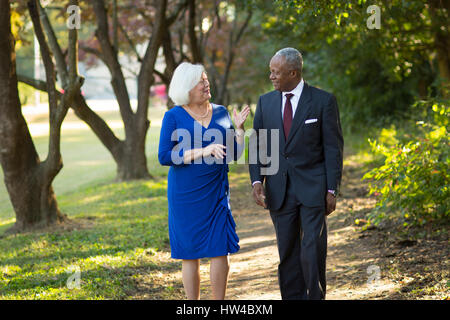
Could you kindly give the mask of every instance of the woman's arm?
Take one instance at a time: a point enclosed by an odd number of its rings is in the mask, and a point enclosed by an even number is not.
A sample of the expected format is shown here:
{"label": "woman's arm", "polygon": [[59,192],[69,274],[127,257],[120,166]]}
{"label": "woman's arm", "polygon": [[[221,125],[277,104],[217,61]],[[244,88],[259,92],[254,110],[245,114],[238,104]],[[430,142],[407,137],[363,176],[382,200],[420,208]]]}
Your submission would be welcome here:
{"label": "woman's arm", "polygon": [[244,143],[244,137],[245,131],[242,127],[242,129],[236,129],[235,138],[237,144],[239,145],[243,145]]}
{"label": "woman's arm", "polygon": [[[244,137],[245,133],[244,124],[246,119],[250,112],[249,106],[245,106],[242,111],[238,115],[235,109],[233,110],[234,122],[236,126],[235,132],[233,140],[235,153],[232,158],[236,162],[242,155],[244,150],[245,144]],[[231,128],[234,129],[234,125],[231,125]],[[228,162],[232,162],[230,158]],[[231,116],[230,119],[231,122]]]}
{"label": "woman's arm", "polygon": [[184,148],[176,148],[177,146],[178,139],[174,140],[173,135],[176,129],[177,131],[176,122],[172,114],[166,112],[163,119],[161,128],[159,145],[158,152],[158,159],[161,165],[170,166],[183,165],[184,152]]}
{"label": "woman's arm", "polygon": [[213,156],[218,159],[223,159],[224,156],[226,156],[225,149],[227,148],[223,145],[219,144],[211,144],[204,148],[201,148],[193,149],[185,151],[184,156],[184,163],[187,164],[191,163],[193,160],[204,157]]}

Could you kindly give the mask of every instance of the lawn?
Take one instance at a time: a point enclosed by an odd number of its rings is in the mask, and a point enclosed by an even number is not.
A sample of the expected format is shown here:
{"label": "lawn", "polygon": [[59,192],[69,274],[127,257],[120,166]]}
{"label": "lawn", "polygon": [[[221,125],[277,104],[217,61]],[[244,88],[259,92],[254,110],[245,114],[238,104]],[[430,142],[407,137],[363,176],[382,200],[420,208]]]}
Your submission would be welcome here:
{"label": "lawn", "polygon": [[[67,228],[56,228],[50,232],[38,232],[0,238],[0,299],[125,299],[133,292],[133,276],[138,274],[140,269],[151,270],[155,265],[153,258],[157,251],[168,247],[166,181],[167,168],[161,167],[157,161],[157,148],[161,120],[165,108],[150,108],[151,127],[147,139],[147,153],[149,170],[157,179],[128,182],[114,182],[116,166],[110,155],[91,131],[70,112],[64,123],[62,133],[62,151],[64,167],[53,183],[60,209],[74,222]],[[46,155],[48,140],[47,117],[34,115],[26,118],[41,160]],[[0,187],[0,235],[14,223],[15,218],[3,182]],[[105,111],[101,113],[119,137],[124,137],[118,111]],[[79,288],[68,289],[68,279],[81,279]]]}

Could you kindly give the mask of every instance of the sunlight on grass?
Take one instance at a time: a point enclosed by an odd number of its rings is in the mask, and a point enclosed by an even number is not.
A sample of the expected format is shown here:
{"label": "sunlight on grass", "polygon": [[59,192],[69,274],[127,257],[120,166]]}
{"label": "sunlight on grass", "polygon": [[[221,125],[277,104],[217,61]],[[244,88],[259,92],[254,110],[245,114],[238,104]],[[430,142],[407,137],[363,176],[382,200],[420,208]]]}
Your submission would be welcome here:
{"label": "sunlight on grass", "polygon": [[0,227],[11,223],[15,222],[15,218],[9,218],[11,219],[0,220]]}
{"label": "sunlight on grass", "polygon": [[[0,251],[0,299],[125,299],[133,288],[132,281],[129,275],[135,273],[135,269],[152,269],[155,264],[152,259],[158,251],[168,245],[167,214],[167,200],[164,195],[166,182],[134,181],[101,185],[60,196],[61,201],[74,221],[84,217],[91,217],[89,228],[69,231],[60,231],[52,233],[31,233],[5,237],[0,240],[0,246],[6,250]],[[81,273],[81,289],[69,289],[65,284],[70,275],[68,271],[72,266],[77,266]],[[86,198],[90,202],[78,202]]]}
{"label": "sunlight on grass", "polygon": [[93,196],[84,198],[82,201],[81,199],[82,203],[86,204],[90,203],[95,202],[101,199],[103,197],[100,195],[95,195]]}
{"label": "sunlight on grass", "polygon": [[106,161],[98,161],[100,160],[94,161],[85,160],[83,161],[78,161],[74,163],[75,165],[86,166],[96,166],[105,164],[109,163]]}

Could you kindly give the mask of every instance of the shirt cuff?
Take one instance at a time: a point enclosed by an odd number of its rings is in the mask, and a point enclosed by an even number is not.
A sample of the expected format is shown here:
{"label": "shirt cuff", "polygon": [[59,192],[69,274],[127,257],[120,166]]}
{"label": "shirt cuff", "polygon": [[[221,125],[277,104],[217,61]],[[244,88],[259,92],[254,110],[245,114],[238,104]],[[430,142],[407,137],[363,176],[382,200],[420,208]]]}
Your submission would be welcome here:
{"label": "shirt cuff", "polygon": [[252,184],[252,188],[256,183],[263,183],[261,181],[257,180],[258,181],[254,181]]}

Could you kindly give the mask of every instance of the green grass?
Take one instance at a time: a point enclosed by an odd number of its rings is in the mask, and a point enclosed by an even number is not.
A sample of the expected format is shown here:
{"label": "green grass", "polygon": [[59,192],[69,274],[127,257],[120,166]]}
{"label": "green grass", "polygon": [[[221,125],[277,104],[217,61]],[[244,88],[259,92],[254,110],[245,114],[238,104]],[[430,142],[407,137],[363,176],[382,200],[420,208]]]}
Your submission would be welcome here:
{"label": "green grass", "polygon": [[[163,109],[150,109],[150,116],[153,121],[147,140],[147,153],[149,170],[157,179],[127,182],[115,182],[115,164],[108,153],[91,131],[85,128],[63,130],[62,151],[65,166],[54,182],[54,186],[59,207],[76,225],[68,230],[57,228],[51,231],[27,233],[0,238],[0,299],[126,299],[135,291],[133,279],[142,269],[148,272],[161,267],[161,262],[155,262],[154,257],[159,250],[168,248],[166,181],[167,168],[161,167],[157,161],[157,147],[160,128],[158,124],[164,111]],[[3,183],[0,190],[0,235],[16,221]],[[41,158],[46,154],[48,139],[45,135],[36,134],[33,138]],[[74,272],[72,266],[80,271],[80,288],[69,289],[66,282]],[[109,112],[102,115],[110,122],[119,120],[118,114]],[[46,118],[37,118],[28,124],[32,125],[46,122]],[[73,116],[68,115],[67,122],[81,123]],[[123,129],[114,129],[119,136],[123,133]]]}
{"label": "green grass", "polygon": [[[38,232],[6,237],[0,240],[0,245],[3,249],[0,253],[0,299],[124,299],[133,291],[132,276],[138,268],[151,269],[155,264],[152,260],[153,253],[168,246],[166,186],[165,179],[158,182],[144,181],[102,184],[58,197],[59,204],[74,221],[84,221],[84,227],[78,230],[43,233]],[[70,266],[77,266],[81,273],[81,289],[70,289],[65,285],[68,279]]]}

